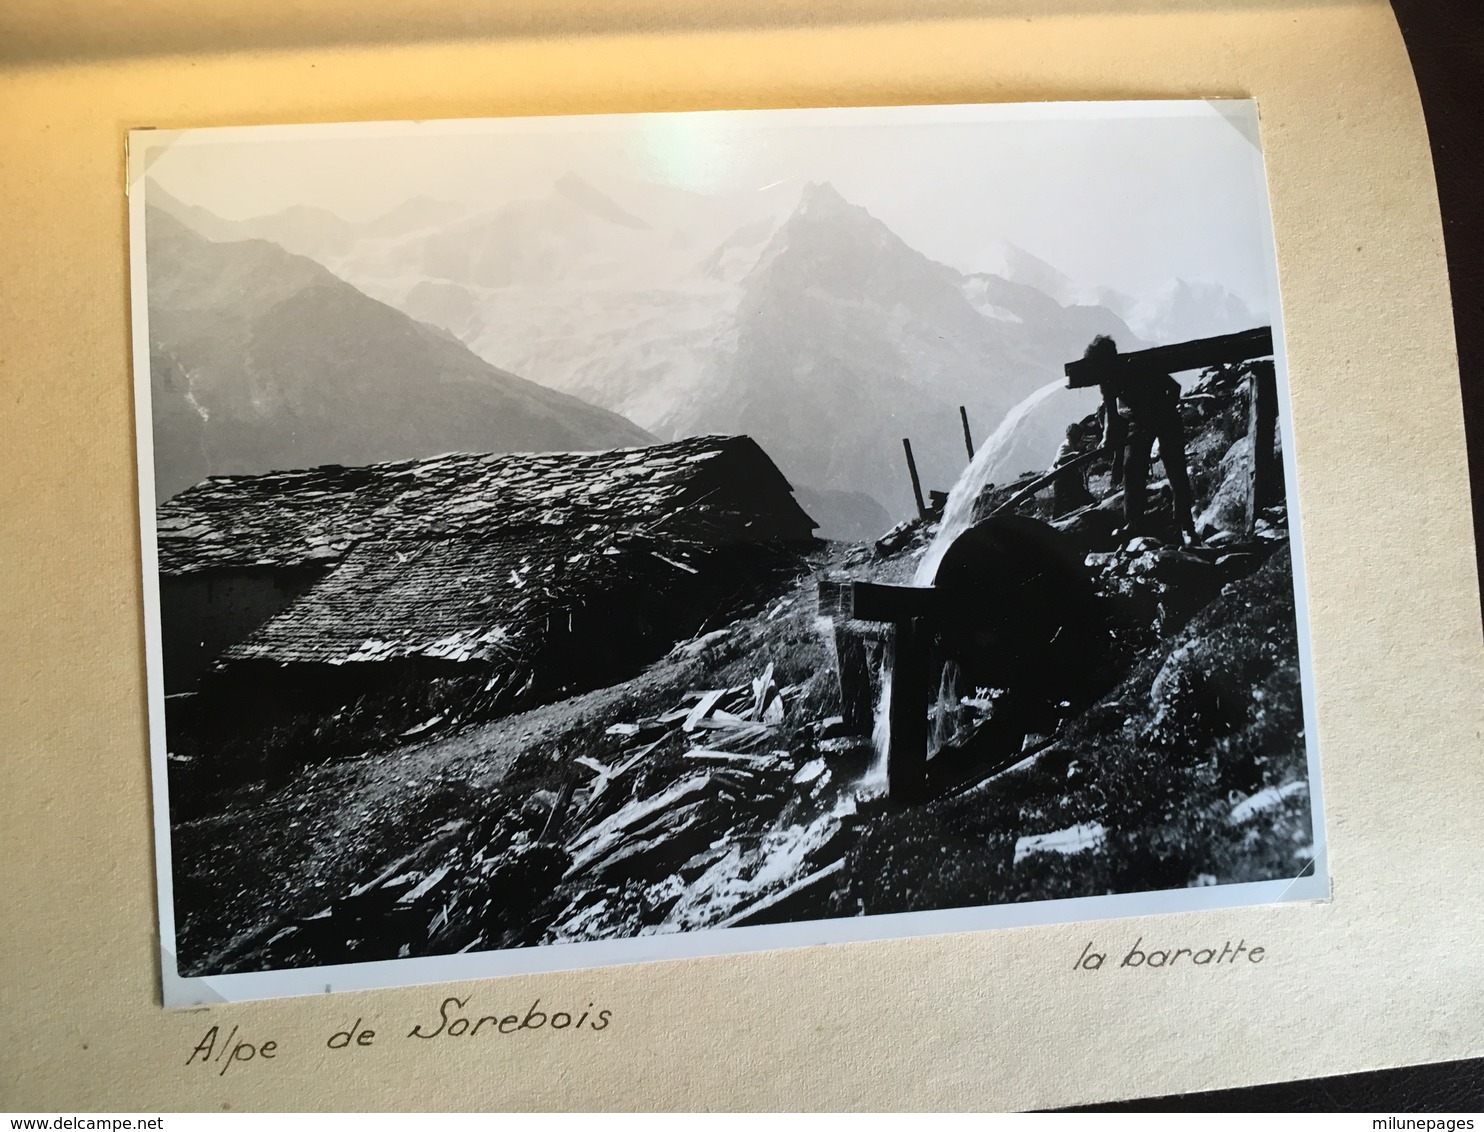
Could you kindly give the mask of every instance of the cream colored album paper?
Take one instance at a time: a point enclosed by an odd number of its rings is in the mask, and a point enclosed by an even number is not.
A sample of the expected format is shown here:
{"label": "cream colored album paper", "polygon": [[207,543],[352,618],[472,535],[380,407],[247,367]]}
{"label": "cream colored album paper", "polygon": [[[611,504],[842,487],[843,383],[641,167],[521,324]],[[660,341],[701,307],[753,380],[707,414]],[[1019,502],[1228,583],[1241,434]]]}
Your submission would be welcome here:
{"label": "cream colored album paper", "polygon": [[[1484,972],[1471,939],[1482,892],[1470,849],[1478,832],[1481,641],[1459,394],[1441,237],[1426,136],[1402,41],[1386,4],[1204,5],[1199,9],[1004,4],[921,15],[874,10],[869,21],[768,10],[766,25],[723,10],[629,12],[630,23],[563,8],[544,29],[505,22],[508,38],[433,39],[450,30],[433,12],[374,47],[347,24],[335,47],[309,17],[281,22],[271,53],[234,53],[233,42],[165,35],[163,5],[114,30],[121,44],[152,35],[181,52],[108,57],[95,28],[74,40],[91,61],[61,61],[60,36],[23,6],[13,20],[21,50],[1,75],[6,175],[0,185],[8,285],[0,301],[8,473],[3,486],[6,660],[4,980],[0,1104],[16,1110],[1041,1107],[1236,1085],[1475,1055],[1484,1047]],[[1177,98],[1255,98],[1259,110],[1277,256],[1323,798],[1330,899],[1031,926],[754,952],[177,1010],[163,1008],[149,761],[129,307],[125,137],[129,129],[650,111]],[[1263,949],[1261,964],[1152,968],[1119,962],[1133,950],[1240,947]],[[604,1016],[604,1028],[565,1033],[518,1023],[568,1006]],[[449,1022],[462,1016],[494,1019],[477,1034]]]}

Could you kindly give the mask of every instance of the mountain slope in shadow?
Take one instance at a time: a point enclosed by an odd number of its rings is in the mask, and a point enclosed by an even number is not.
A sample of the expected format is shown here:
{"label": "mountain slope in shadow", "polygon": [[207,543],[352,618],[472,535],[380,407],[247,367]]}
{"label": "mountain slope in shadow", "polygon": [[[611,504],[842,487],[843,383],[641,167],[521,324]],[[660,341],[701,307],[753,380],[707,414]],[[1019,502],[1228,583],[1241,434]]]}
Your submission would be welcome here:
{"label": "mountain slope in shadow", "polygon": [[654,437],[624,417],[491,366],[443,331],[435,329],[365,295],[318,264],[263,240],[213,243],[159,209],[149,208],[146,221],[151,377],[157,499],[168,497],[209,475],[247,473],[331,463],[354,465],[457,451],[589,451],[651,443]]}

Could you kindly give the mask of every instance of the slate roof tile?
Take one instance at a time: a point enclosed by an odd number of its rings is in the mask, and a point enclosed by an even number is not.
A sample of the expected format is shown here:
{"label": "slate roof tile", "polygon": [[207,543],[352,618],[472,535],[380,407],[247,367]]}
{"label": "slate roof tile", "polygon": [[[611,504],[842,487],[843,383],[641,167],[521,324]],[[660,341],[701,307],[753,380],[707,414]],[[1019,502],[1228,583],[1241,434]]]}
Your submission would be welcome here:
{"label": "slate roof tile", "polygon": [[158,517],[161,574],[169,578],[237,568],[327,566],[329,570],[300,597],[217,658],[218,667],[244,661],[341,665],[408,658],[485,662],[514,684],[551,642],[554,624],[642,590],[702,578],[739,543],[797,542],[812,538],[813,523],[793,499],[791,487],[760,448],[747,437],[703,437],[644,448],[592,454],[453,455],[357,468],[336,467],[209,479],[162,505]]}

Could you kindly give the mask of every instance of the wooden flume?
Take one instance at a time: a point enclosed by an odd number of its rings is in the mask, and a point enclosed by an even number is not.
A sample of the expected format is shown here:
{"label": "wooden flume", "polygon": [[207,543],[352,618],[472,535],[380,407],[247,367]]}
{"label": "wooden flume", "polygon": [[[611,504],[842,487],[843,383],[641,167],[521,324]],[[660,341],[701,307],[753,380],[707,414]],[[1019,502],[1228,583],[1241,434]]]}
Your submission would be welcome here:
{"label": "wooden flume", "polygon": [[[844,713],[851,723],[864,731],[871,694],[862,635],[868,624],[885,630],[891,691],[886,727],[888,795],[897,803],[914,803],[929,795],[927,705],[937,694],[938,675],[944,660],[939,644],[944,626],[958,623],[967,612],[948,601],[938,585],[906,586],[854,581],[824,580],[819,589],[819,612],[833,620]],[[1115,356],[1112,362],[1120,382],[1271,357],[1275,348],[1270,326],[1253,330],[1172,344]],[[1246,528],[1252,532],[1264,508],[1281,501],[1282,472],[1275,445],[1278,402],[1274,363],[1258,363],[1249,375],[1249,445]],[[1063,476],[1073,474],[1109,451],[1100,446],[1036,478],[998,507],[989,521],[1003,518]],[[1064,365],[1069,388],[1092,388],[1107,379],[1109,360],[1077,359]],[[909,439],[902,440],[920,520],[927,522],[933,514],[925,504]],[[959,412],[971,461],[974,453],[965,406]],[[1001,605],[1021,600],[1007,592],[1000,596]],[[1028,623],[1027,631],[1038,634],[1047,627]],[[986,573],[992,576],[999,565],[985,562]],[[974,640],[959,627],[957,640]]]}

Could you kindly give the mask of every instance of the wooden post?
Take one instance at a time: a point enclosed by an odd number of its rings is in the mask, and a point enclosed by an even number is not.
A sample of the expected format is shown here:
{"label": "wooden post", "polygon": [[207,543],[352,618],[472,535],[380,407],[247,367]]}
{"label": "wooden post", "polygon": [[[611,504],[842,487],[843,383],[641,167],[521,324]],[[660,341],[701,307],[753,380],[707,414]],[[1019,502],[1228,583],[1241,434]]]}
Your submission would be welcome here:
{"label": "wooden post", "polygon": [[870,735],[873,728],[872,690],[864,638],[857,632],[837,623],[834,627],[834,640],[843,720],[850,733],[856,735]]}
{"label": "wooden post", "polygon": [[910,475],[919,518],[925,520],[927,516],[927,511],[909,438],[903,438],[903,445]]}
{"label": "wooden post", "polygon": [[[933,636],[932,625],[942,617],[939,592],[934,588],[824,579],[819,584],[819,612],[837,620],[836,645],[841,667],[842,699],[846,699],[846,648],[841,645],[840,619],[891,623],[887,661],[891,675],[891,697],[888,711],[887,766],[888,794],[898,804],[913,804],[927,797],[928,706],[930,693],[936,695],[937,668],[929,673]],[[850,709],[847,699],[847,713],[854,709],[869,717],[869,707]]]}
{"label": "wooden post", "polygon": [[538,840],[543,843],[553,844],[559,841],[560,830],[575,791],[577,778],[575,773],[569,772],[554,803]]}
{"label": "wooden post", "polygon": [[888,724],[887,785],[889,797],[901,804],[913,804],[924,799],[927,789],[928,698],[931,690],[928,663],[931,634],[926,619],[912,618],[897,623],[891,645],[891,699]]}
{"label": "wooden post", "polygon": [[1248,533],[1252,532],[1263,509],[1282,500],[1282,472],[1276,448],[1277,394],[1275,369],[1271,362],[1263,362],[1253,366],[1248,382],[1249,394],[1249,485],[1246,516]]}
{"label": "wooden post", "polygon": [[975,454],[975,448],[972,440],[969,422],[967,416],[966,407],[961,405],[959,409],[962,424],[964,439],[969,460],[972,462]]}

